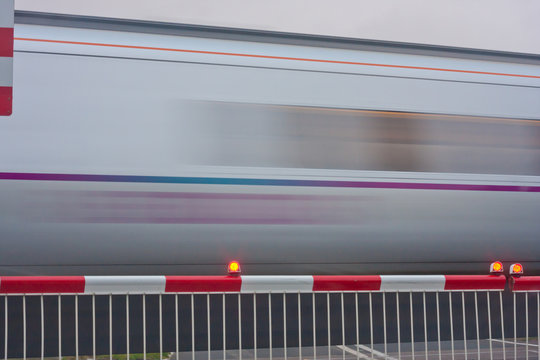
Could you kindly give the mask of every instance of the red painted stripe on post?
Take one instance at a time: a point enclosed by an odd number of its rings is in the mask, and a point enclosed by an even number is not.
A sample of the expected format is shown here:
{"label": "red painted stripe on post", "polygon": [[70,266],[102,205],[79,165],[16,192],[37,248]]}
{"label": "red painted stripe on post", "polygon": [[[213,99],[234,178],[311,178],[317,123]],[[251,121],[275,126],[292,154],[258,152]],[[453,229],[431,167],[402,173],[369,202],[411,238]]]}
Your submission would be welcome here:
{"label": "red painted stripe on post", "polygon": [[510,283],[510,287],[512,291],[540,291],[540,276],[522,276],[520,277],[511,277]]}
{"label": "red painted stripe on post", "polygon": [[0,86],[0,115],[11,115],[12,111],[12,87],[4,87]]}
{"label": "red painted stripe on post", "polygon": [[166,276],[165,292],[240,292],[242,280],[240,276]]}
{"label": "red painted stripe on post", "polygon": [[17,294],[28,293],[83,293],[85,286],[85,280],[84,276],[4,276],[0,278],[0,293],[13,293]]}
{"label": "red painted stripe on post", "polygon": [[376,291],[380,290],[381,282],[381,277],[377,275],[372,276],[313,276],[314,280],[313,291]]}
{"label": "red painted stripe on post", "polygon": [[446,282],[444,290],[504,290],[506,282],[505,276],[497,275],[445,275]]}
{"label": "red painted stripe on post", "polygon": [[15,29],[11,28],[0,27],[0,57],[13,57],[13,54],[14,30]]}

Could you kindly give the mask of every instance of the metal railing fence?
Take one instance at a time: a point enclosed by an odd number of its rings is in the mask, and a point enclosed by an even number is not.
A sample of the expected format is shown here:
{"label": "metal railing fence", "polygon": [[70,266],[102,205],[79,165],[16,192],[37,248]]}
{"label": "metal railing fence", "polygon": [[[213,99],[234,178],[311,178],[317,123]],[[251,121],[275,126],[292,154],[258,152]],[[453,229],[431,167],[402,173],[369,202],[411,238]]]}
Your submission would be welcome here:
{"label": "metal railing fence", "polygon": [[4,358],[55,357],[75,357],[107,355],[111,360],[116,353],[146,359],[151,352],[160,358],[187,359],[266,358],[465,358],[538,358],[538,341],[540,294],[532,287],[516,291],[527,279],[512,281],[514,292],[505,292],[506,279],[502,276],[328,276],[239,276],[235,277],[114,277],[46,278],[0,277],[0,323],[4,324],[2,332]]}

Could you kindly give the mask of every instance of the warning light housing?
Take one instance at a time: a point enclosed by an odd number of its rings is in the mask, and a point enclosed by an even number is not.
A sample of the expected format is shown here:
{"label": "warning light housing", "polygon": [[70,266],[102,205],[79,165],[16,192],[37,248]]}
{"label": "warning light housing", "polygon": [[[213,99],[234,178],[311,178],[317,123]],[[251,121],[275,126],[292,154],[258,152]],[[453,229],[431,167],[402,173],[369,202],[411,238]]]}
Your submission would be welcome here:
{"label": "warning light housing", "polygon": [[518,276],[523,274],[523,266],[519,263],[515,263],[510,266],[510,275]]}
{"label": "warning light housing", "polygon": [[238,261],[230,261],[228,265],[228,274],[231,275],[238,275],[242,272],[241,271],[240,265]]}
{"label": "warning light housing", "polygon": [[491,263],[490,268],[490,274],[502,274],[504,270],[502,262],[498,261]]}

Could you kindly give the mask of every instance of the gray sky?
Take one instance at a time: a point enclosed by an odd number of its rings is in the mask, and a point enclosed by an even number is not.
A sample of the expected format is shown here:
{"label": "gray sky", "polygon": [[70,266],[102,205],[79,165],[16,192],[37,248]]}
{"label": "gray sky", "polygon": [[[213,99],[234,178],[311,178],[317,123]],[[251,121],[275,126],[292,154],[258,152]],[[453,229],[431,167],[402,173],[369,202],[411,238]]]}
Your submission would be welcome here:
{"label": "gray sky", "polygon": [[322,1],[318,0],[275,0],[269,1],[247,0],[80,0],[15,0],[15,9],[48,12],[149,20],[179,23],[196,24],[327,35],[465,47],[540,54],[540,0],[456,0],[448,1],[426,0],[373,0],[369,1],[349,0]]}

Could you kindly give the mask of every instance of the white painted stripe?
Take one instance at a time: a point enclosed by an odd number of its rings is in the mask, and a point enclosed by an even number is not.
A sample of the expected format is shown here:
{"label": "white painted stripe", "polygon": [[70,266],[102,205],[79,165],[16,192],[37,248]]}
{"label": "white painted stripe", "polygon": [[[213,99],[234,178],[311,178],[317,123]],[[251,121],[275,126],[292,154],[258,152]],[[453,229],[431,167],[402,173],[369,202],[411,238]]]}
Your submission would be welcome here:
{"label": "white painted stripe", "polygon": [[349,348],[348,346],[341,345],[337,345],[336,347],[348,353],[356,356],[359,358],[365,359],[369,359],[371,358],[367,356],[362,353],[359,352]]}
{"label": "white painted stripe", "polygon": [[14,26],[14,0],[0,0],[0,27],[9,27],[13,28]]}
{"label": "white painted stripe", "polygon": [[130,293],[135,293],[139,294],[146,293],[161,293],[165,291],[165,286],[166,280],[165,276],[85,276],[85,293],[121,294]]}
{"label": "white painted stripe", "polygon": [[242,276],[242,281],[241,292],[245,293],[256,292],[312,292],[313,288],[313,276]]}
{"label": "white painted stripe", "polygon": [[532,343],[528,343],[516,342],[508,340],[503,341],[498,339],[489,339],[487,340],[491,341],[510,344],[515,345],[527,346],[532,347],[540,347],[536,344]]}
{"label": "white painted stripe", "polygon": [[381,275],[381,291],[440,291],[444,290],[445,283],[445,279],[444,275]]}
{"label": "white painted stripe", "polygon": [[358,344],[358,348],[362,349],[371,353],[372,351],[374,355],[381,357],[387,360],[397,360],[397,358],[391,357],[379,351],[372,349],[371,348],[364,345]]}
{"label": "white painted stripe", "polygon": [[0,57],[0,86],[6,86],[11,87],[13,83],[13,58],[11,57]]}

